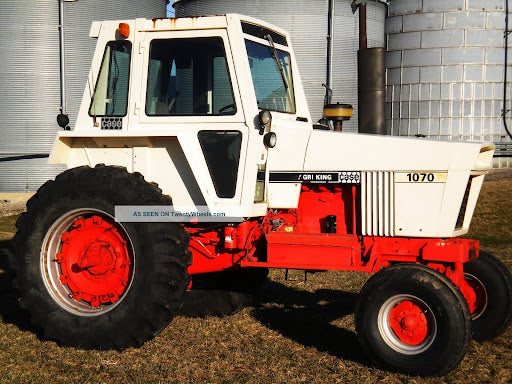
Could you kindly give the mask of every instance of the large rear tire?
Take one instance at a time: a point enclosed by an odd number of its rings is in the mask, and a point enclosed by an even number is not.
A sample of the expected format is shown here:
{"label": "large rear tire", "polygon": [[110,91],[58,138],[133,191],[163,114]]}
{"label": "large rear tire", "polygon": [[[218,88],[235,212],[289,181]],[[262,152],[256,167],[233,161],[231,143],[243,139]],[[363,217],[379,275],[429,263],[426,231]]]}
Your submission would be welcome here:
{"label": "large rear tire", "polygon": [[480,341],[491,340],[503,332],[510,323],[512,319],[512,277],[507,267],[500,261],[490,254],[485,252],[480,252],[480,257],[465,264],[464,265],[464,271],[465,279],[474,290],[477,296],[476,303],[476,309],[471,313],[472,323],[472,335],[475,340]]}
{"label": "large rear tire", "polygon": [[470,341],[471,327],[469,311],[462,295],[452,282],[437,272],[421,265],[406,264],[393,267],[377,273],[369,279],[361,291],[357,302],[355,314],[356,329],[362,346],[374,363],[381,367],[411,374],[424,376],[441,375],[453,369],[464,356]]}
{"label": "large rear tire", "polygon": [[191,262],[191,255],[188,249],[188,235],[178,223],[119,223],[114,220],[115,205],[170,205],[171,201],[153,184],[147,183],[139,173],[128,173],[125,168],[98,165],[94,168],[86,167],[75,168],[62,173],[55,180],[45,183],[27,204],[28,211],[21,215],[17,223],[18,231],[14,239],[15,256],[11,263],[15,274],[15,286],[19,292],[22,306],[30,312],[32,323],[44,339],[54,340],[62,345],[105,349],[138,346],[155,336],[168,324],[180,307],[189,279],[187,269]]}

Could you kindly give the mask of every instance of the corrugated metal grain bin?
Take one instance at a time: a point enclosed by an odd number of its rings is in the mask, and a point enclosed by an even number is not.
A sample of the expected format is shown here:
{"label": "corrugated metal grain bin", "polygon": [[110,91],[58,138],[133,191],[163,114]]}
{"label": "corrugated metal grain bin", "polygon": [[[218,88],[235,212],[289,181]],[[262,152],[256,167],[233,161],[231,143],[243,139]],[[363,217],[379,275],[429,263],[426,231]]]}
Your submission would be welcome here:
{"label": "corrugated metal grain bin", "polygon": [[[45,181],[54,177],[65,168],[46,164],[46,159],[35,156],[49,153],[57,130],[56,117],[60,109],[59,0],[8,0],[3,2],[0,16],[0,118],[0,192],[16,192],[35,191]],[[88,38],[91,21],[98,20],[143,17],[166,17],[166,0],[112,0],[108,1],[78,0],[73,2],[63,2],[63,16],[65,57],[66,111],[69,115],[72,126],[80,104],[94,48],[95,40]]]}

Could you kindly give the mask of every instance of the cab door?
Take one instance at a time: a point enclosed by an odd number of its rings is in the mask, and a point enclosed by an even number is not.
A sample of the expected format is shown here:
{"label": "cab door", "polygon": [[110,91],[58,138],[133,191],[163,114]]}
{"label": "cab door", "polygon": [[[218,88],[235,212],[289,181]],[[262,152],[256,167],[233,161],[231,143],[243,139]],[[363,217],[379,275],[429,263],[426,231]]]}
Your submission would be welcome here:
{"label": "cab door", "polygon": [[153,32],[146,32],[142,45],[144,49],[144,69],[139,106],[139,130],[161,132],[163,137],[157,140],[156,146],[163,146],[164,151],[159,155],[163,164],[170,159],[173,166],[161,172],[167,172],[163,186],[159,183],[162,189],[170,191],[175,205],[206,205],[210,207],[230,207],[231,215],[235,214],[240,205],[244,167],[246,158],[248,128],[245,122],[227,34],[224,29]]}
{"label": "cab door", "polygon": [[262,32],[262,28],[256,28],[246,27],[242,21],[242,28],[246,34],[244,36],[251,76],[257,103],[259,110],[269,110],[272,116],[270,131],[275,133],[277,140],[274,148],[264,148],[264,163],[258,166],[265,169],[266,191],[266,199],[270,207],[287,208],[293,208],[297,206],[301,184],[297,182],[290,182],[286,175],[292,172],[301,172],[303,168],[305,153],[312,126],[310,117],[292,50],[286,38],[278,33],[270,30]]}

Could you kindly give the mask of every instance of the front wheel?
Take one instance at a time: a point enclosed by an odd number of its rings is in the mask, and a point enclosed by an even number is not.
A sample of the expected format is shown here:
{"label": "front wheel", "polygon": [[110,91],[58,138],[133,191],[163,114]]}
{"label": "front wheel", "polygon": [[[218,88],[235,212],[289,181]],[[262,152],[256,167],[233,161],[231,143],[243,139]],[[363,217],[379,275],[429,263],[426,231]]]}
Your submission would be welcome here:
{"label": "front wheel", "polygon": [[407,373],[427,376],[444,374],[455,367],[464,356],[470,341],[471,328],[470,317],[464,298],[455,286],[444,276],[426,267],[412,264],[395,266],[377,273],[366,283],[360,293],[356,307],[355,315],[356,329],[362,346],[374,363],[379,366]]}
{"label": "front wheel", "polygon": [[125,168],[98,166],[94,168],[82,167],[69,170],[43,185],[27,204],[28,211],[21,215],[17,223],[18,231],[15,237],[15,257],[12,262],[15,275],[15,285],[19,292],[22,306],[30,312],[32,323],[45,339],[53,340],[62,345],[70,345],[85,348],[122,348],[140,345],[158,333],[167,325],[179,308],[189,280],[187,269],[192,259],[188,248],[188,236],[180,225],[173,223],[119,223],[114,220],[115,205],[168,205],[172,202],[154,185],[146,182],[141,174],[128,173]]}
{"label": "front wheel", "polygon": [[464,275],[466,280],[476,293],[476,301],[474,310],[471,314],[473,333],[473,338],[478,341],[490,340],[502,333],[511,321],[512,317],[512,277],[507,267],[492,255],[484,252],[480,252],[480,257],[465,264],[464,265]]}

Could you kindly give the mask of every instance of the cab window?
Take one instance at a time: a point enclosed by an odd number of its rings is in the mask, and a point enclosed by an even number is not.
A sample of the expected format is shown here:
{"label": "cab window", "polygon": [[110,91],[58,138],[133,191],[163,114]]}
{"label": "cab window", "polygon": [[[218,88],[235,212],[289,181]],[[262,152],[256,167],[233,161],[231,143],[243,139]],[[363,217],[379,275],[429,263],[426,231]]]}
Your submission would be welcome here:
{"label": "cab window", "polygon": [[169,39],[156,39],[151,42],[146,101],[146,115],[151,116],[230,115],[236,114],[236,110],[223,41],[220,37]]}
{"label": "cab window", "polygon": [[127,114],[129,80],[130,60],[131,50],[132,44],[128,41],[109,41],[106,46],[100,70],[89,110],[89,116],[112,117],[121,117]]}
{"label": "cab window", "polygon": [[295,113],[295,99],[293,87],[293,79],[291,69],[290,53],[271,47],[270,40],[268,45],[259,44],[250,40],[245,41],[252,79],[259,109],[267,109],[273,111],[289,113]]}

